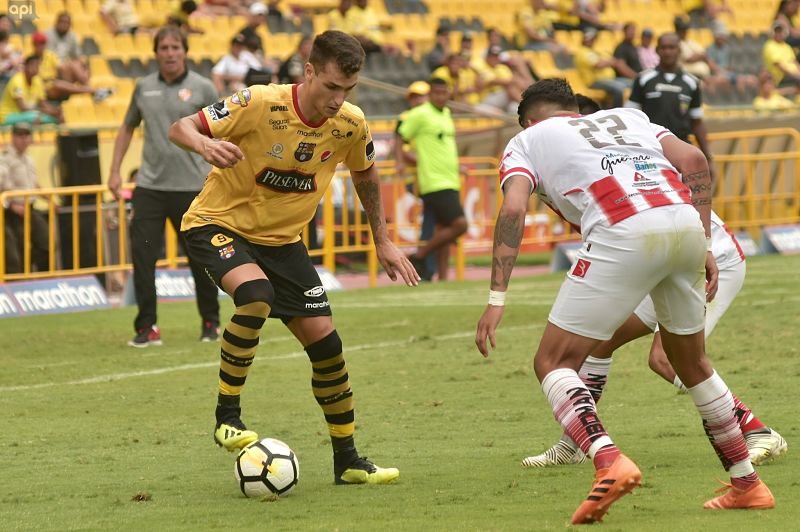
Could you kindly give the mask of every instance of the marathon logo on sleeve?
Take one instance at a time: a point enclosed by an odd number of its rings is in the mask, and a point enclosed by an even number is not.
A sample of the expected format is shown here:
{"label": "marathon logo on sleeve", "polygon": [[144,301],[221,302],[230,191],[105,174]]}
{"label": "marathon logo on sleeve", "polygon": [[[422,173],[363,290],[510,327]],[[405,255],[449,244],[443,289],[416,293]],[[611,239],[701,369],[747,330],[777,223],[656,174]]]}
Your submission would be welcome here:
{"label": "marathon logo on sleeve", "polygon": [[205,108],[206,109],[212,121],[218,121],[231,115],[224,100],[215,103]]}
{"label": "marathon logo on sleeve", "polygon": [[306,174],[298,171],[267,168],[256,176],[256,184],[279,192],[290,193],[311,193],[316,191],[317,187],[315,179],[315,174]]}

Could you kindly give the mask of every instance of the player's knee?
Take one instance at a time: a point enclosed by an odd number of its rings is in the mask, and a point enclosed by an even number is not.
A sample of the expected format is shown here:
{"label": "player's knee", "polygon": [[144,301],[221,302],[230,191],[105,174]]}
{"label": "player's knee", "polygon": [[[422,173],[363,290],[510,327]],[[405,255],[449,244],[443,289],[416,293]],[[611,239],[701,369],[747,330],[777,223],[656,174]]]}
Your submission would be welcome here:
{"label": "player's knee", "polygon": [[339,355],[343,352],[342,342],[336,330],[334,330],[323,338],[307,346],[305,349],[311,362],[317,362],[329,359]]}
{"label": "player's knee", "polygon": [[455,220],[452,225],[453,228],[457,234],[458,237],[462,235],[468,230],[468,225],[465,217],[461,216]]}
{"label": "player's knee", "polygon": [[233,297],[236,306],[240,307],[254,303],[264,303],[267,314],[275,299],[275,293],[271,283],[266,279],[255,279],[242,283],[235,291]]}

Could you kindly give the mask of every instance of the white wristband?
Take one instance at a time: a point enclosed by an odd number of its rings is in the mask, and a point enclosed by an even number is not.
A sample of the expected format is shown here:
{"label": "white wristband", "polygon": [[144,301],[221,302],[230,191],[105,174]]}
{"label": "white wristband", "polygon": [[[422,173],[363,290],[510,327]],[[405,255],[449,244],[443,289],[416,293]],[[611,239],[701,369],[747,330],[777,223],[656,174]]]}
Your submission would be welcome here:
{"label": "white wristband", "polygon": [[494,306],[504,306],[505,302],[506,292],[504,291],[499,291],[489,290],[489,299],[488,304]]}
{"label": "white wristband", "polygon": [[710,252],[712,251],[712,238],[710,237],[706,237],[706,239],[707,251]]}

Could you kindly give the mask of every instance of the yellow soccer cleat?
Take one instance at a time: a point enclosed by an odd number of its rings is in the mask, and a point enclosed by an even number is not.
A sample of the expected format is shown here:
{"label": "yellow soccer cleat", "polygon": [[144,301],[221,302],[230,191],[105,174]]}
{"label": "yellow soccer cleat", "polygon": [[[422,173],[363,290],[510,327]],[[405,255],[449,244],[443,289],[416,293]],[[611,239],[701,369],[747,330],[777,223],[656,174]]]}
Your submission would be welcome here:
{"label": "yellow soccer cleat", "polygon": [[247,429],[242,425],[239,427],[224,423],[220,423],[216,428],[214,434],[214,439],[218,446],[222,447],[230,452],[237,451],[258,440],[259,438],[256,432]]}
{"label": "yellow soccer cleat", "polygon": [[386,484],[391,483],[398,479],[400,474],[398,468],[382,468],[375,465],[365,457],[358,457],[352,462],[340,473],[335,473],[335,483],[340,485],[353,484]]}

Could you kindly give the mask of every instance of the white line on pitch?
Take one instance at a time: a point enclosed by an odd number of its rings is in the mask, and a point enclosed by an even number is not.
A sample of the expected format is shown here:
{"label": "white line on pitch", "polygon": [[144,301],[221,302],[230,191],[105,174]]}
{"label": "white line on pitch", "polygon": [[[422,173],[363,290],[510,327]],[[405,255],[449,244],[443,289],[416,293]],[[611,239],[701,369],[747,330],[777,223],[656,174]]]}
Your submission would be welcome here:
{"label": "white line on pitch", "polygon": [[[187,364],[130,372],[110,374],[63,382],[49,382],[43,383],[0,387],[0,393],[33,390],[58,386],[68,386],[104,383],[136,378],[218,366],[219,361]],[[459,332],[418,339],[414,337],[397,340],[380,342],[350,346],[345,346],[345,353],[375,349],[403,346],[420,341],[440,341],[472,337],[475,333],[471,331],[463,331]],[[261,356],[264,361],[295,359],[306,355],[305,351],[295,351],[273,356]],[[499,333],[539,329],[543,328],[543,323],[521,326],[513,326],[500,329]],[[256,361],[260,360],[257,356]]]}

